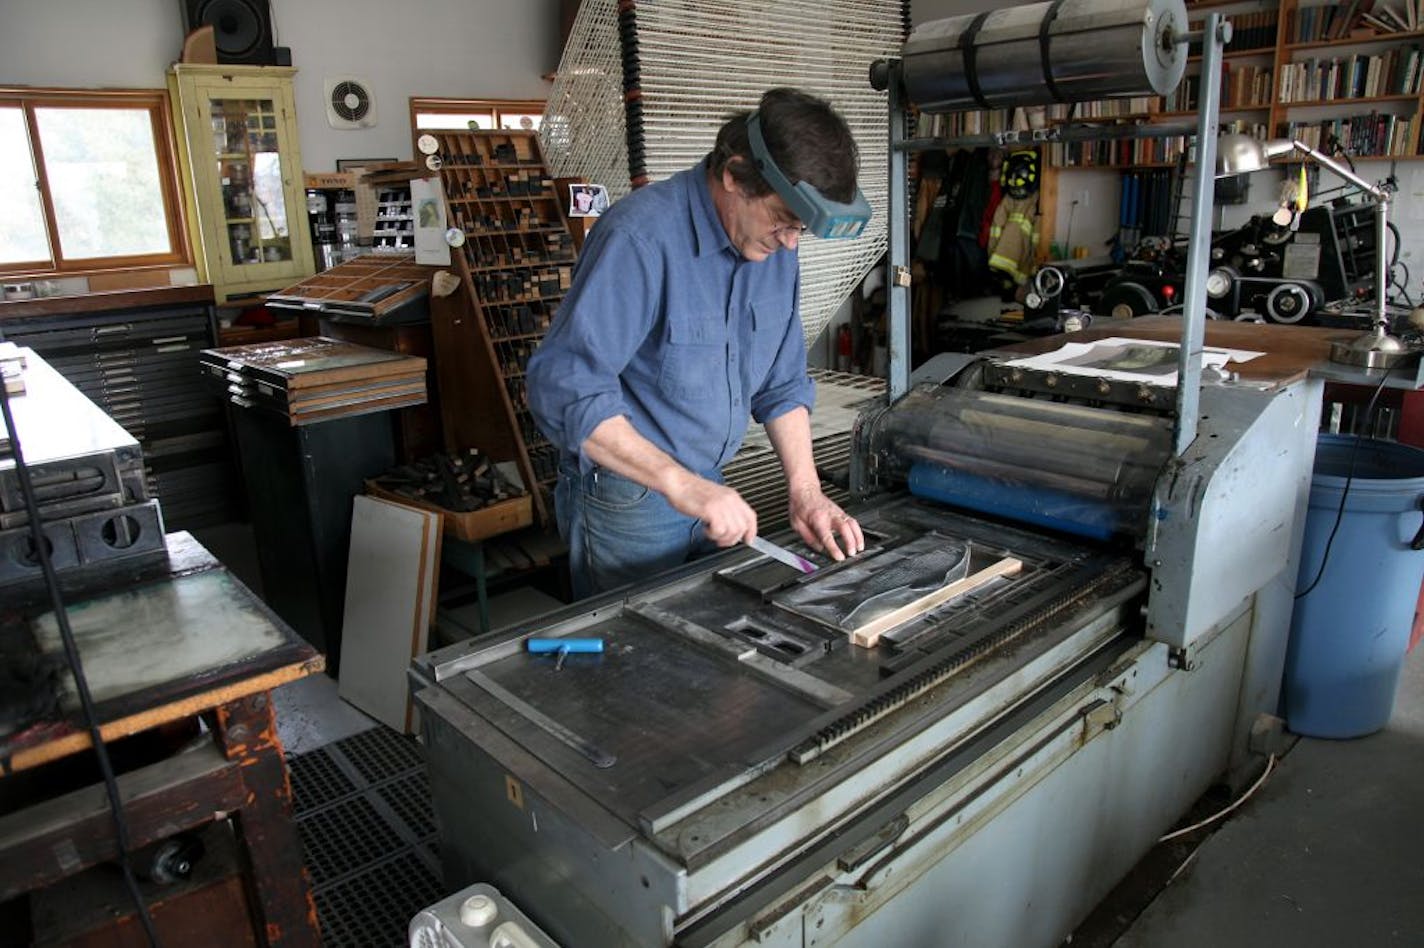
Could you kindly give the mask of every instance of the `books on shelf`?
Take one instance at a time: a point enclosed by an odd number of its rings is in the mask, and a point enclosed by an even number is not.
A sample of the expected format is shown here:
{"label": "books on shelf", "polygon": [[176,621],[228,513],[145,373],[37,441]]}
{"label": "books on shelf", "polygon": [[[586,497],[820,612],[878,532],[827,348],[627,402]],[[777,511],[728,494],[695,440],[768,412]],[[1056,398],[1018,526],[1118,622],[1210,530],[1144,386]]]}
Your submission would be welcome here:
{"label": "books on shelf", "polygon": [[1348,0],[1340,3],[1301,7],[1296,11],[1294,25],[1287,31],[1288,41],[1295,44],[1328,42],[1346,39],[1357,29],[1367,29],[1383,35],[1418,31],[1424,23],[1424,0]]}
{"label": "books on shelf", "polygon": [[[1273,9],[1231,14],[1229,18],[1232,25],[1232,38],[1224,48],[1225,52],[1232,53],[1260,50],[1268,53],[1276,43],[1278,24],[1278,11]],[[1197,40],[1189,44],[1189,55],[1198,56],[1202,53],[1201,42]],[[1203,20],[1189,22],[1189,30],[1201,30],[1204,26]]]}
{"label": "books on shelf", "polygon": [[1284,104],[1378,97],[1393,95],[1417,95],[1420,90],[1420,48],[1417,44],[1408,49],[1396,48],[1375,55],[1355,54],[1332,58],[1313,57],[1285,65],[1282,70],[1278,101]]}
{"label": "books on shelf", "polygon": [[1358,156],[1407,156],[1415,154],[1417,133],[1414,117],[1402,117],[1386,113],[1372,112],[1368,114],[1355,115],[1309,122],[1291,122],[1284,125],[1282,130],[1285,137],[1298,140],[1318,150],[1329,150],[1332,140],[1352,154]]}

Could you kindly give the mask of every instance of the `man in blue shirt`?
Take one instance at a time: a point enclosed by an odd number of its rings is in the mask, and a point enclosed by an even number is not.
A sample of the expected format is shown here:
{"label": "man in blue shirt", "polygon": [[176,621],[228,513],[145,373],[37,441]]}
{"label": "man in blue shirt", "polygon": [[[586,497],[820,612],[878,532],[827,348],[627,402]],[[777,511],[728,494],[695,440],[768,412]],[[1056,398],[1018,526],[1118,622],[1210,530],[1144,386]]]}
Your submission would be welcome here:
{"label": "man in blue shirt", "polygon": [[[748,112],[726,121],[709,156],[693,168],[631,193],[605,211],[585,242],[570,291],[526,372],[530,407],[545,434],[562,450],[555,502],[560,530],[569,546],[574,595],[582,597],[642,579],[705,552],[756,537],[757,515],[736,491],[722,484],[721,468],[740,447],[750,416],[764,424],[788,482],[790,523],[808,544],[838,560],[865,548],[861,526],[823,493],[812,455],[809,414],[814,399],[799,316],[798,242],[803,225],[757,169],[748,135]],[[856,195],[857,148],[843,119],[825,101],[791,89],[770,89],[755,112],[767,152],[791,183],[804,180],[834,201],[848,202]]]}

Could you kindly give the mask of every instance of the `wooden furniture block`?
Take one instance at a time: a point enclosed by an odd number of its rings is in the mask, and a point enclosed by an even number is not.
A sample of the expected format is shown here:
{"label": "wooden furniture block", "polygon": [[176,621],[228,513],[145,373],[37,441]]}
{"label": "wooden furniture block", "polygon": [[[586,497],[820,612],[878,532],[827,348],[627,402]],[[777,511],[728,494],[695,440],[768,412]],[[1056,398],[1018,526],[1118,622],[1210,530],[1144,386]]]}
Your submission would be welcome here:
{"label": "wooden furniture block", "polygon": [[1016,574],[1022,569],[1022,561],[1013,557],[1004,557],[996,563],[959,580],[946,585],[912,602],[906,604],[860,627],[850,634],[851,644],[867,648],[874,647],[884,633],[909,620],[973,590],[996,578]]}
{"label": "wooden furniture block", "polygon": [[441,518],[440,514],[369,496],[357,496],[354,501],[343,632],[343,660],[339,686],[340,697],[390,727],[407,734],[413,730],[413,712],[406,675],[410,660],[426,650],[429,629],[434,617],[441,542]]}

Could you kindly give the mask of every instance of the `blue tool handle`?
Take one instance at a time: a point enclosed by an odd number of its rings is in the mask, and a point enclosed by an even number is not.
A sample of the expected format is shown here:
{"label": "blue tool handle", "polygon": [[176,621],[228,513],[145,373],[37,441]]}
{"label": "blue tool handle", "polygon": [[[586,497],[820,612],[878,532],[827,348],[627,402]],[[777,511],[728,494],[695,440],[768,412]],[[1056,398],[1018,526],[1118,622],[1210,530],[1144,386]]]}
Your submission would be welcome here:
{"label": "blue tool handle", "polygon": [[526,647],[528,652],[536,654],[549,654],[564,651],[570,653],[601,653],[603,649],[603,640],[599,638],[531,638],[526,640]]}

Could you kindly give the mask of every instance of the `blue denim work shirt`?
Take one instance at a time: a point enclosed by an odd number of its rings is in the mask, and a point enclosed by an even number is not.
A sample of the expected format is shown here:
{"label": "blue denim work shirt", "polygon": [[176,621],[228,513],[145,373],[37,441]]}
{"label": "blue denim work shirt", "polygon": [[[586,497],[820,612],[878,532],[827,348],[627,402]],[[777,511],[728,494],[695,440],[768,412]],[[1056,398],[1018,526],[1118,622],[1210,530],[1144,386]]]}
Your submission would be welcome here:
{"label": "blue denim work shirt", "polygon": [[546,337],[527,364],[529,407],[545,435],[585,472],[593,467],[581,447],[600,422],[624,414],[638,432],[697,475],[712,476],[737,452],[751,418],[764,423],[800,405],[810,410],[814,399],[798,312],[799,274],[797,253],[784,249],[757,263],[744,260],[732,245],[713,206],[705,162],[615,201],[591,230],[578,261],[571,286]]}

